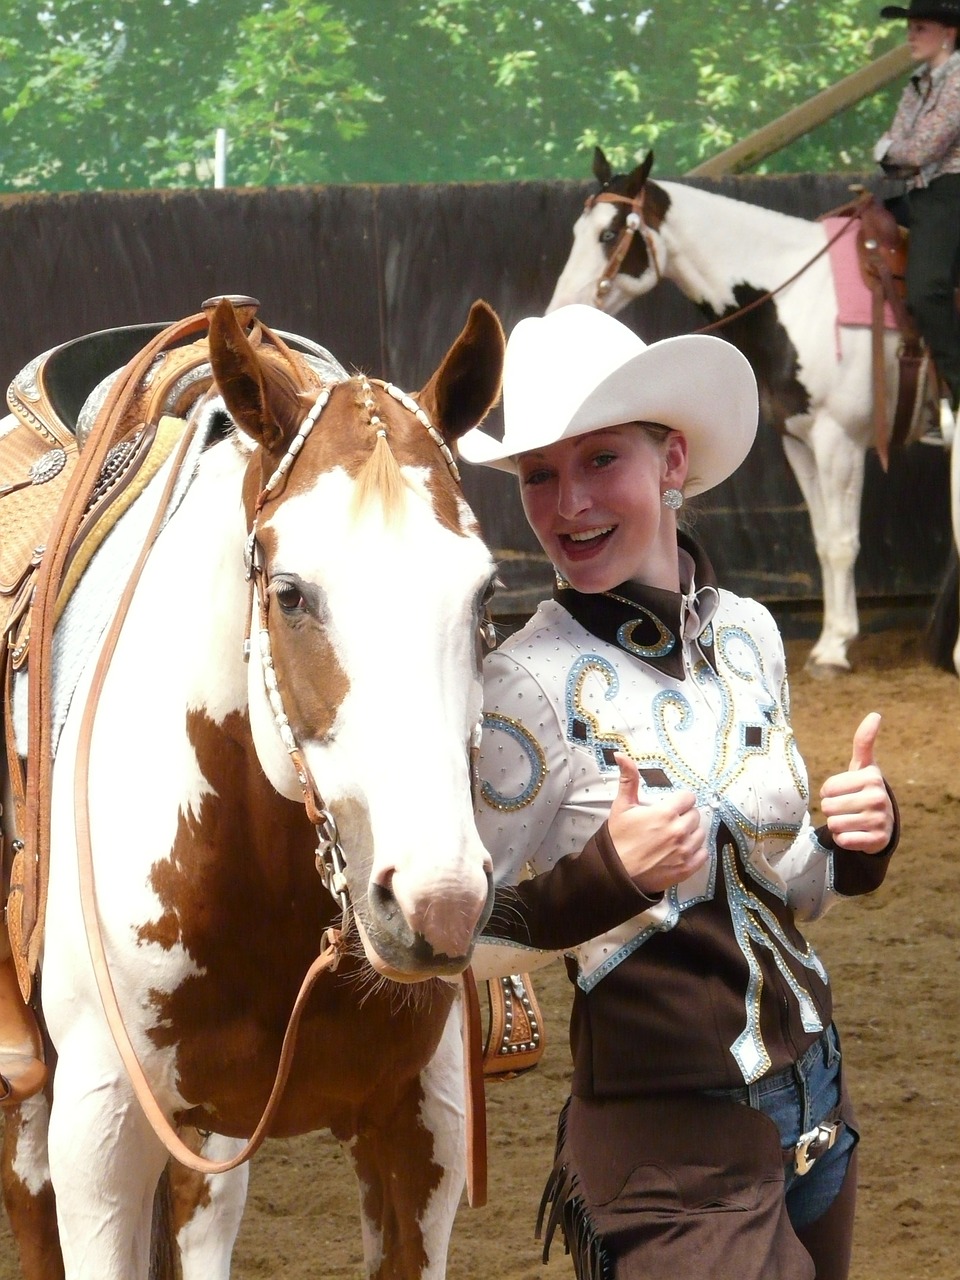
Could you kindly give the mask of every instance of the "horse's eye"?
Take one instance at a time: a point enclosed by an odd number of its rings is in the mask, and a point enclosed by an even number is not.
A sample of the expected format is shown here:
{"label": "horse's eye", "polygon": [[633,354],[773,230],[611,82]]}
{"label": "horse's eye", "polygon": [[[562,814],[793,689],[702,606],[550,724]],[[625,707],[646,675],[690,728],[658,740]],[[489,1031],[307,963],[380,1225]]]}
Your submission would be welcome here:
{"label": "horse's eye", "polygon": [[487,605],[493,597],[496,591],[505,585],[496,574],[488,582],[482,592],[479,603],[481,607]]}
{"label": "horse's eye", "polygon": [[615,238],[615,231],[611,228],[606,228],[600,235],[601,242],[606,243],[612,242]]}
{"label": "horse's eye", "polygon": [[298,587],[293,582],[281,582],[276,585],[274,594],[281,610],[286,613],[293,613],[305,609],[304,597]]}

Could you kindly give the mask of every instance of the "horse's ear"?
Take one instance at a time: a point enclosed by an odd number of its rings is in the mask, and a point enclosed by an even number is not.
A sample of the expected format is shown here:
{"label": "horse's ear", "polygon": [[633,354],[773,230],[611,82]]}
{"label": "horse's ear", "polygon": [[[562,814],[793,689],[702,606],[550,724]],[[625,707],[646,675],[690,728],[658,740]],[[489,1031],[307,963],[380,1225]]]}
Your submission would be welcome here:
{"label": "horse's ear", "polygon": [[592,171],[594,176],[600,184],[602,188],[606,188],[611,182],[613,175],[612,169],[603,151],[599,146],[595,146],[594,151],[592,167]]}
{"label": "horse's ear", "polygon": [[472,305],[466,324],[437,369],[417,398],[432,421],[448,441],[454,440],[479,423],[499,398],[505,345],[504,333],[498,316],[486,302],[479,300]]}
{"label": "horse's ear", "polygon": [[240,428],[271,453],[281,451],[303,411],[294,390],[256,353],[246,336],[229,299],[223,297],[217,305],[210,323],[208,337],[212,371],[228,411]]}
{"label": "horse's ear", "polygon": [[626,181],[624,194],[634,198],[644,188],[653,165],[654,153],[651,149],[646,155],[643,161],[631,171]]}

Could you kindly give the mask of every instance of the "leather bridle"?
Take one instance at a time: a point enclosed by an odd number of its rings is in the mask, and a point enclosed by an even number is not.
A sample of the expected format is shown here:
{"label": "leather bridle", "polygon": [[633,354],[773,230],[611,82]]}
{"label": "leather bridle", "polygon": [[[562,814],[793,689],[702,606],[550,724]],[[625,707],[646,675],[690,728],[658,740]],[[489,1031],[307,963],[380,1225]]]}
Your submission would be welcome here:
{"label": "leather bridle", "polygon": [[608,191],[602,191],[588,197],[584,206],[585,212],[592,210],[597,204],[604,203],[627,206],[629,211],[602,273],[595,286],[594,306],[602,306],[637,234],[642,237],[658,284],[662,277],[653,234],[644,217],[645,184],[636,195],[631,197]]}

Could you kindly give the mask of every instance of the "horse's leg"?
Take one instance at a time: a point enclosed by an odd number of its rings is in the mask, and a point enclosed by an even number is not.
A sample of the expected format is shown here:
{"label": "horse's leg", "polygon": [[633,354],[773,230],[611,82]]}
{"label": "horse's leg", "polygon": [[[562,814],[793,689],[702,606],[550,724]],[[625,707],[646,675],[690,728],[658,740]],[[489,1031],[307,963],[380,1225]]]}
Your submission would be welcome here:
{"label": "horse's leg", "polygon": [[104,1028],[78,1021],[58,1045],[57,1077],[49,1131],[50,1168],[57,1199],[57,1218],[67,1280],[146,1280],[150,1263],[153,1198],[167,1154],[152,1131],[125,1078],[116,1056],[103,1045]]}
{"label": "horse's leg", "polygon": [[847,649],[859,630],[854,573],[859,547],[859,531],[864,472],[864,451],[831,415],[822,410],[817,416],[807,441],[788,435],[784,437],[784,449],[808,507],[816,552],[822,574],[823,616],[821,632],[808,658],[808,669],[823,674],[851,669]]}
{"label": "horse's leg", "polygon": [[3,1196],[12,1232],[16,1241],[24,1280],[63,1280],[64,1272],[57,1227],[55,1202],[47,1156],[47,1137],[50,1105],[43,1092],[17,1106],[6,1109],[2,1155],[2,1174]]}
{"label": "horse's leg", "polygon": [[464,1082],[459,1002],[453,1004],[434,1059],[405,1092],[391,1115],[368,1125],[362,1123],[355,1139],[344,1146],[353,1161],[360,1185],[363,1241],[366,1273],[372,1280],[444,1280],[451,1231],[465,1182]]}
{"label": "horse's leg", "polygon": [[[182,1280],[229,1280],[232,1254],[244,1210],[249,1177],[249,1165],[245,1163],[226,1173],[205,1176],[172,1161],[170,1167],[175,1235],[181,1258]],[[209,1159],[220,1161],[231,1158],[244,1145],[242,1141],[216,1134],[200,1135],[195,1129],[180,1133],[188,1145]]]}

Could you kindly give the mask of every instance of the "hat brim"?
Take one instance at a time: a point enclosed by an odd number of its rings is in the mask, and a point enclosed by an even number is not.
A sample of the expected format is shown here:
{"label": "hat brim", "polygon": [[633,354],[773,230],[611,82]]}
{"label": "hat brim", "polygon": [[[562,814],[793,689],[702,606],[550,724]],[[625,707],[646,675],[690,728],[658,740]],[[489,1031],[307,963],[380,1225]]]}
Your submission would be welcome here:
{"label": "hat brim", "polygon": [[960,8],[941,9],[936,4],[927,6],[917,6],[913,8],[905,8],[901,6],[886,6],[880,10],[880,18],[885,19],[913,19],[938,23],[947,27],[960,28]]}
{"label": "hat brim", "polygon": [[507,432],[502,442],[477,428],[465,434],[458,444],[465,461],[517,473],[517,455],[605,427],[636,421],[655,422],[683,433],[688,443],[689,470],[685,491],[689,497],[715,487],[736,470],[746,457],[755,438],[758,421],[758,401],[755,375],[743,354],[725,340],[707,335],[683,335],[655,342],[625,362],[600,382],[574,411],[560,432],[552,422],[544,421],[541,430],[526,430],[520,451]]}

